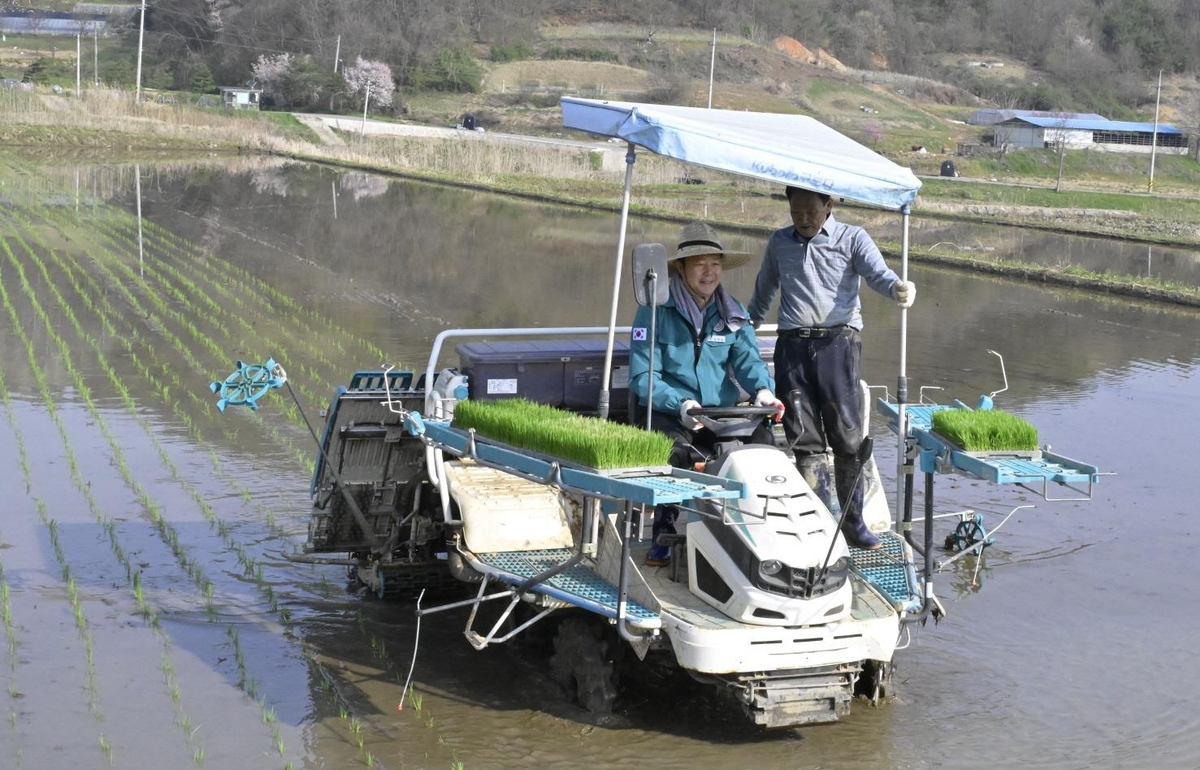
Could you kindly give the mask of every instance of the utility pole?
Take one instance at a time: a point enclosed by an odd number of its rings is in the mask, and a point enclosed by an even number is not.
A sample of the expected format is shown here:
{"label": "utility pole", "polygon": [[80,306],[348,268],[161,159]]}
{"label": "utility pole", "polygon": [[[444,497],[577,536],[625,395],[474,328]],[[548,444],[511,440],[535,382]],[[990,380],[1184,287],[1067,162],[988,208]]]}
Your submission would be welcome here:
{"label": "utility pole", "polygon": [[337,38],[334,61],[334,65],[333,69],[334,73],[337,73],[339,65],[340,51],[340,33]]}
{"label": "utility pole", "polygon": [[94,86],[99,88],[98,67],[98,26],[93,22],[94,57]]}
{"label": "utility pole", "polygon": [[81,33],[77,33],[77,54],[76,59],[77,63],[76,94],[76,98],[82,98],[81,85]]}
{"label": "utility pole", "polygon": [[1060,192],[1065,160],[1066,132],[1066,116],[1062,116],[1058,122],[1057,127],[1058,170],[1058,173],[1055,186],[1055,193]]}
{"label": "utility pole", "polygon": [[710,74],[708,94],[708,108],[712,109],[713,82],[715,66],[715,58],[716,36],[717,31],[714,27],[711,47],[710,70]]}
{"label": "utility pole", "polygon": [[1065,138],[1060,136],[1058,140],[1058,156],[1059,154],[1058,173],[1055,188],[1055,192],[1059,192],[1061,189],[1061,183],[1063,174],[1065,155]]}
{"label": "utility pole", "polygon": [[142,60],[144,33],[144,26],[146,2],[142,0],[141,5],[138,51],[136,77],[136,88],[135,101],[140,102],[141,94],[141,82]]}
{"label": "utility pole", "polygon": [[365,137],[367,114],[369,102],[370,86],[370,82],[368,81],[366,86],[364,102],[364,109],[361,133],[361,137],[365,142]]}
{"label": "utility pole", "polygon": [[1157,138],[1159,119],[1159,111],[1161,96],[1162,69],[1160,69],[1158,77],[1158,85],[1156,99],[1156,104],[1152,142],[1150,168],[1147,186],[1147,193],[1153,193],[1155,160],[1157,143]]}

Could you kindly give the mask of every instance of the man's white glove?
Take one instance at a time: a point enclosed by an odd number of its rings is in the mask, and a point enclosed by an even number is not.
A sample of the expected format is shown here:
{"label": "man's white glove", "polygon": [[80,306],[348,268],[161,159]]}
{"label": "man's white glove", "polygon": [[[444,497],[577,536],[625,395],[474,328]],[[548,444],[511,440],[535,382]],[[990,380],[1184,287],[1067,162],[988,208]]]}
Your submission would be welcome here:
{"label": "man's white glove", "polygon": [[773,417],[774,422],[778,422],[782,420],[785,410],[785,406],[783,402],[777,398],[771,390],[764,388],[757,392],[754,402],[754,406],[761,407],[770,406],[776,408],[776,413]]}
{"label": "man's white glove", "polygon": [[682,402],[679,409],[681,425],[688,430],[694,431],[702,427],[698,420],[687,413],[690,409],[700,408],[701,404],[694,400],[688,399]]}
{"label": "man's white glove", "polygon": [[916,287],[914,283],[910,281],[898,281],[894,287],[894,298],[900,307],[905,308],[909,308],[913,305],[916,295]]}

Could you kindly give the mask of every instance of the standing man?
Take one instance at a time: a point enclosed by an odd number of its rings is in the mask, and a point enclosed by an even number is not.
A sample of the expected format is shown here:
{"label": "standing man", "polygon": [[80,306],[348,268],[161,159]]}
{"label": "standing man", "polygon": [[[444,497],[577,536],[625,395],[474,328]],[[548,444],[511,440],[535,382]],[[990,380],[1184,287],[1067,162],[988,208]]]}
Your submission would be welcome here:
{"label": "standing man", "polygon": [[[797,467],[814,491],[827,444],[833,449],[835,490],[843,510],[850,503],[849,494],[861,467],[855,457],[865,434],[861,411],[860,370],[862,320],[860,294],[860,281],[906,308],[912,306],[916,292],[914,283],[901,280],[885,263],[877,246],[863,228],[838,223],[833,216],[833,202],[830,195],[790,186],[786,190],[793,225],[776,230],[769,239],[748,310],[753,324],[762,324],[777,290],[780,294],[779,329],[774,358],[778,394],[783,394],[786,407],[784,425],[789,443],[794,442]],[[843,524],[847,538],[857,547],[875,549],[882,543],[864,524],[860,496]],[[785,395],[795,390],[802,393],[798,414]]]}

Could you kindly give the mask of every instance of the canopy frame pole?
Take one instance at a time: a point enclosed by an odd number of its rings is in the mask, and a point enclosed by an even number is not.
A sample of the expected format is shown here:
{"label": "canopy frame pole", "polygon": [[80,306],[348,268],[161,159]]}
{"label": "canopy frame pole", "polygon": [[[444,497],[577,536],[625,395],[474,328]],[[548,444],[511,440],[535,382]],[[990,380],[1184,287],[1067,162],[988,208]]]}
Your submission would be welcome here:
{"label": "canopy frame pole", "polygon": [[[900,520],[905,504],[905,475],[912,470],[908,467],[907,448],[907,343],[908,308],[901,306],[900,325],[899,370],[897,385],[897,429],[898,445],[897,449],[896,504],[896,517]],[[902,217],[901,263],[900,280],[908,281],[909,230],[911,209],[906,203],[900,209]]]}
{"label": "canopy frame pole", "polygon": [[632,179],[636,160],[635,145],[631,142],[627,143],[626,166],[616,258],[609,327],[608,327],[604,366],[598,405],[599,418],[607,421],[610,409],[610,383],[620,289],[623,267],[623,259],[631,195]]}

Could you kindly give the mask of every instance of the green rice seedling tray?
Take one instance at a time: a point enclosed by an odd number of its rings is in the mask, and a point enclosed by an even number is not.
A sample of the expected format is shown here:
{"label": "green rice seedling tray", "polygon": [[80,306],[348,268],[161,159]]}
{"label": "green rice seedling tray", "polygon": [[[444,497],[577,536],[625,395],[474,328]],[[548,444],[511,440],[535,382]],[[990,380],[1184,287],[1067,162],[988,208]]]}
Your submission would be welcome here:
{"label": "green rice seedling tray", "polygon": [[459,457],[465,457],[533,479],[606,499],[624,500],[643,505],[676,504],[699,499],[740,499],[747,495],[743,482],[667,466],[660,466],[599,470],[576,466],[535,452],[494,442],[483,436],[456,428],[444,421],[424,421],[424,438],[432,445]]}
{"label": "green rice seedling tray", "polygon": [[563,459],[582,466],[599,469],[608,469],[667,464],[673,447],[671,438],[661,433],[643,430],[634,426],[582,415],[523,399],[507,399],[488,401],[463,400],[456,406],[452,427],[466,430],[471,429],[495,441]]}

